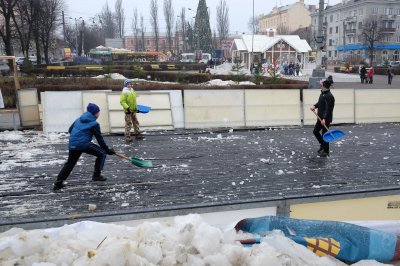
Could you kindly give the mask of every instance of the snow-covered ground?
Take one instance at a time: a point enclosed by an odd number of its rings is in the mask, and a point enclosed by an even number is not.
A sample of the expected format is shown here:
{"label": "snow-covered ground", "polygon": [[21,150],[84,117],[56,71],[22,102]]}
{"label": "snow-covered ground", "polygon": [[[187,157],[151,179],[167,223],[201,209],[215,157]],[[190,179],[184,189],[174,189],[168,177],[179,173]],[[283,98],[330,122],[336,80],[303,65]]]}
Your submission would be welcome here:
{"label": "snow-covered ground", "polygon": [[[185,216],[177,216],[172,223],[146,222],[135,227],[89,222],[82,222],[62,227],[28,231],[15,228],[0,234],[0,264],[4,266],[23,265],[41,266],[72,265],[77,266],[96,265],[196,265],[200,266],[211,265],[223,266],[228,265],[270,266],[289,265],[297,266],[310,265],[332,266],[347,265],[331,257],[319,257],[305,247],[297,244],[284,236],[280,231],[274,231],[267,235],[263,243],[249,247],[242,246],[237,240],[255,237],[253,235],[238,233],[230,226],[226,228],[218,228],[205,223],[199,215],[193,214]],[[385,265],[374,261],[364,261],[354,264],[359,266],[376,265]]]}
{"label": "snow-covered ground", "polygon": [[[332,75],[334,81],[337,82],[360,82],[359,76],[354,74],[337,73],[329,71],[325,71],[325,76],[327,77],[330,75]],[[230,63],[226,63],[215,67],[214,69],[210,69],[210,73],[212,74],[219,75],[228,75],[232,74],[232,64]],[[304,71],[306,74],[299,77],[297,76],[286,76],[283,78],[295,80],[308,81],[311,75],[312,71],[312,69],[306,69],[308,70]],[[249,75],[250,75],[250,71],[246,69],[245,69],[241,71],[244,73],[242,74]]]}
{"label": "snow-covered ground", "polygon": [[[233,229],[237,221],[221,226],[214,226],[206,223],[200,215],[193,214],[185,216],[178,216],[168,221],[158,222],[144,222],[134,227],[129,227],[122,225],[82,222],[62,227],[28,231],[15,228],[0,234],[0,266],[23,265],[45,266],[62,265],[192,265],[269,265],[273,266],[286,265],[347,265],[337,260],[329,257],[320,258],[306,248],[285,237],[278,231],[270,233],[262,244],[248,248],[241,245],[237,240],[256,237],[253,235],[238,233]],[[50,158],[57,152],[50,148],[49,144],[66,144],[67,138],[66,134],[45,134],[34,131],[21,132],[17,131],[0,132],[0,138],[7,149],[0,148],[0,158],[12,157],[15,159],[0,164],[0,170],[10,170],[21,167],[20,163],[27,164],[32,162],[36,164],[47,163],[46,159],[38,161],[34,158],[45,153]],[[374,261],[366,261],[353,264],[358,266],[375,265],[384,265]],[[198,137],[202,141],[211,141],[224,139],[219,133],[216,138]],[[53,165],[61,165],[64,161],[47,162]],[[226,137],[233,139],[241,136],[233,136]],[[269,159],[262,159],[267,163]],[[10,155],[10,146],[13,151]]]}

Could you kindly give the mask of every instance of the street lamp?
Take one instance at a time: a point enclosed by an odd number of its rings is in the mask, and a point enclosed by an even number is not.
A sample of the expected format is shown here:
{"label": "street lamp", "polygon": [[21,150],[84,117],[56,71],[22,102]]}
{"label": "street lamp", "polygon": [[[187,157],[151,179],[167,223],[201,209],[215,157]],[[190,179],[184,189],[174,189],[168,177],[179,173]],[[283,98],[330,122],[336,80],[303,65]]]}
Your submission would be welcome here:
{"label": "street lamp", "polygon": [[252,5],[253,3],[253,23],[252,40],[252,47],[251,58],[250,62],[251,72],[253,72],[254,58],[254,53],[253,55],[254,49],[254,39],[255,29],[255,25],[254,8],[254,0],[253,0]]}

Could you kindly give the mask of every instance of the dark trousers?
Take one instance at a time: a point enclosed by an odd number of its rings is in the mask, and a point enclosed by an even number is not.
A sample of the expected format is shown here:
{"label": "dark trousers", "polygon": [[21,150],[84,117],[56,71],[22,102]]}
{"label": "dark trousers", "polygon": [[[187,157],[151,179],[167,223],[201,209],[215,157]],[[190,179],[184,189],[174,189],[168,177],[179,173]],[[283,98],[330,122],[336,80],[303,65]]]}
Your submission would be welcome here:
{"label": "dark trousers", "polygon": [[388,75],[388,84],[391,85],[393,77],[392,75]]}
{"label": "dark trousers", "polygon": [[[322,125],[320,121],[318,120],[314,128],[313,133],[318,141],[325,152],[329,153],[329,143],[325,142],[323,139],[323,133],[324,135],[327,131],[325,127],[323,126]],[[326,126],[329,128],[330,123],[328,122],[326,122]],[[322,129],[322,134],[320,133],[321,131]]]}
{"label": "dark trousers", "polygon": [[100,173],[102,170],[104,166],[105,161],[107,154],[102,148],[97,145],[93,144],[92,144],[86,149],[81,151],[73,150],[69,150],[68,160],[67,161],[60,172],[57,177],[57,181],[62,181],[66,180],[74,168],[80,157],[82,153],[86,153],[97,157],[95,163],[94,173]]}

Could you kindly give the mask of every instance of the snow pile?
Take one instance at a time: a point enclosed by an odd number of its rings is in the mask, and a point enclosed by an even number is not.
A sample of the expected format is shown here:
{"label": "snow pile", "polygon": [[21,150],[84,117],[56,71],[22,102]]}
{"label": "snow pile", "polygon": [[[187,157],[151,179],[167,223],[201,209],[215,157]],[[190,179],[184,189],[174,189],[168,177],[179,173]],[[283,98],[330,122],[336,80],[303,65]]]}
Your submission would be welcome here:
{"label": "snow pile", "polygon": [[[232,74],[232,68],[233,64],[231,63],[225,63],[220,65],[215,67],[216,68],[211,68],[209,69],[211,74],[216,75],[228,75]],[[246,69],[246,68],[243,64],[243,67],[240,72],[245,75],[251,75],[250,70]]]}
{"label": "snow pile", "polygon": [[[199,215],[191,215],[175,217],[173,224],[145,222],[135,227],[131,227],[91,222],[82,222],[58,228],[39,230],[26,231],[14,228],[0,235],[0,265],[72,265],[76,266],[91,265],[220,265],[247,265],[262,266],[269,265],[273,266],[286,265],[320,265],[329,266],[345,264],[331,257],[319,257],[303,246],[299,245],[287,238],[279,231],[272,232],[266,236],[263,243],[249,247],[244,247],[236,240],[254,237],[253,235],[237,233],[231,228],[223,230],[205,223]],[[369,260],[368,264],[356,264],[360,265],[383,265]]]}
{"label": "snow pile", "polygon": [[127,79],[126,77],[121,74],[117,73],[113,73],[109,74],[99,75],[95,77],[92,77],[98,79],[105,78],[109,78],[119,80],[123,80]]}
{"label": "snow pile", "polygon": [[[234,81],[230,80],[224,81],[220,79],[215,79],[201,84],[199,85],[208,86],[225,86],[238,85],[238,83]],[[242,81],[244,82],[239,82],[239,85],[256,85],[255,83],[248,81]]]}

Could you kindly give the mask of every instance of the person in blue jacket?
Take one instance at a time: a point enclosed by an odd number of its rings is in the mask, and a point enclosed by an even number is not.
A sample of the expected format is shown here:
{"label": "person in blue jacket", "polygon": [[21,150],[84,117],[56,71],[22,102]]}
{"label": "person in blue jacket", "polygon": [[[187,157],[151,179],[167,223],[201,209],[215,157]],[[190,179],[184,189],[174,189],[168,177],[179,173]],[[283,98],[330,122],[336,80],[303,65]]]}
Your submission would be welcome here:
{"label": "person in blue jacket", "polygon": [[[106,156],[115,154],[115,151],[107,146],[101,134],[99,123],[96,121],[100,114],[100,108],[95,104],[89,103],[87,107],[87,112],[83,113],[78,119],[76,119],[69,129],[70,136],[69,141],[69,153],[67,161],[58,175],[55,183],[54,184],[53,190],[59,190],[65,186],[64,181],[68,178],[83,152],[97,157],[95,163],[94,172],[92,178],[93,181],[106,181],[106,178],[101,175],[101,172],[104,166]],[[93,143],[91,142],[94,135],[99,145]]]}

